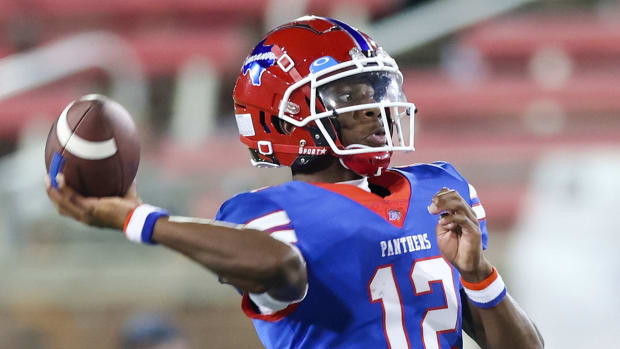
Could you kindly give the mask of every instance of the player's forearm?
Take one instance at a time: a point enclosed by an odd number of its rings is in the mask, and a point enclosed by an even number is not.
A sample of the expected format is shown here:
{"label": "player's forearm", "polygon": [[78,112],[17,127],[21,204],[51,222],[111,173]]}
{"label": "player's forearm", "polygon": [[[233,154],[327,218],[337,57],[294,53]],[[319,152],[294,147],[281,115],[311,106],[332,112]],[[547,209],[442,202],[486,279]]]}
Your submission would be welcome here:
{"label": "player's forearm", "polygon": [[153,233],[153,240],[160,244],[182,253],[225,279],[235,280],[234,285],[250,292],[263,292],[271,289],[285,287],[296,283],[297,275],[301,268],[299,259],[292,248],[262,232],[208,224],[171,222],[166,218],[160,218],[155,225]]}
{"label": "player's forearm", "polygon": [[[484,305],[480,307],[470,301],[469,307],[471,310],[475,325],[475,335],[478,342],[484,348],[496,349],[513,348],[526,349],[543,347],[542,338],[533,323],[510,295],[506,294],[502,300],[502,293],[498,293],[500,301],[496,306]],[[493,290],[505,292],[505,287],[493,265],[482,255],[475,268],[470,271],[461,271],[461,277],[467,293],[467,287],[486,285],[487,295]],[[497,287],[497,282],[501,282],[501,289]],[[476,301],[482,301],[479,297]]]}
{"label": "player's forearm", "polygon": [[542,337],[533,323],[510,295],[507,295],[496,307],[485,309],[478,308],[471,303],[472,312],[476,312],[480,322],[481,329],[477,329],[476,333],[484,333],[484,337],[483,342],[487,342],[485,348],[493,349],[500,348],[519,348],[517,349],[544,348],[544,343]]}

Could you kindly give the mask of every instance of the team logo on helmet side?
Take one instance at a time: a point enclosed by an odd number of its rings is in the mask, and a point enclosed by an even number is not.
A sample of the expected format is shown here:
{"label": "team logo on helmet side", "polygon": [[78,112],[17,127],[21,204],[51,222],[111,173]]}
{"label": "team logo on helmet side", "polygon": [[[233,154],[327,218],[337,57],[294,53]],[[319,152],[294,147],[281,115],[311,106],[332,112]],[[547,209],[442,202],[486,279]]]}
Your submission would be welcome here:
{"label": "team logo on helmet side", "polygon": [[242,69],[244,75],[250,74],[250,79],[253,85],[257,86],[261,86],[261,77],[264,71],[275,64],[276,60],[276,55],[271,50],[274,45],[264,45],[265,40],[261,40],[244,62]]}

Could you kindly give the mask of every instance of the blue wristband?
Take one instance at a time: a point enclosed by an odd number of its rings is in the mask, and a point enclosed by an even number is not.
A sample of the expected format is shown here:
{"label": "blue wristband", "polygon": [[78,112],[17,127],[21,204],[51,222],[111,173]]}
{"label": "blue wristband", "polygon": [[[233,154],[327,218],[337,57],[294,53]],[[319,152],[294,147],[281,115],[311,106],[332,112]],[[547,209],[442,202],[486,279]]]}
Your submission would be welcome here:
{"label": "blue wristband", "polygon": [[168,211],[162,210],[163,211],[154,212],[150,213],[147,217],[144,224],[141,235],[141,239],[142,243],[154,245],[157,244],[152,238],[155,223],[160,217],[164,216],[168,217],[169,215]]}
{"label": "blue wristband", "polygon": [[124,229],[125,236],[130,240],[137,243],[155,245],[156,243],[152,238],[155,224],[158,219],[163,216],[169,216],[169,212],[161,208],[146,204],[142,204],[134,209],[128,216]]}

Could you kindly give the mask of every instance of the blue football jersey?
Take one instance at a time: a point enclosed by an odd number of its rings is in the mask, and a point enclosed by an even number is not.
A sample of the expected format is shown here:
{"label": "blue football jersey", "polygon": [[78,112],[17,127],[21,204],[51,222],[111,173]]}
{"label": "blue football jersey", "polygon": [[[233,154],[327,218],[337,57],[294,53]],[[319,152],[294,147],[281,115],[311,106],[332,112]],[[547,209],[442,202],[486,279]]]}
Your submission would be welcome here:
{"label": "blue football jersey", "polygon": [[252,317],[258,335],[266,348],[462,348],[460,281],[458,271],[441,256],[435,236],[435,227],[439,217],[428,212],[432,197],[443,187],[455,189],[473,206],[480,220],[485,248],[487,236],[483,210],[473,188],[449,163],[437,162],[393,169],[369,181],[389,190],[391,194],[383,198],[348,184],[313,184],[294,181],[250,193],[239,194],[222,205],[215,219],[256,227],[266,227],[281,239],[296,244],[307,264],[309,289],[302,301],[274,314],[262,315],[245,295],[243,302],[246,313]]}

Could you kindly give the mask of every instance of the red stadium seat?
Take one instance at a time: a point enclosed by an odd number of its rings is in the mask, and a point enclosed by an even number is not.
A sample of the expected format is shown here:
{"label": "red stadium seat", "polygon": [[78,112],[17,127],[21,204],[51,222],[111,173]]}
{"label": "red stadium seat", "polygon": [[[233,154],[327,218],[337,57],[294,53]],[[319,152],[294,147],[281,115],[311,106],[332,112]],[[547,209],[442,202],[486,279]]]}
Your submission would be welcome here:
{"label": "red stadium seat", "polygon": [[[582,61],[599,62],[603,60],[613,60],[617,61],[620,57],[620,23],[616,21],[609,21],[602,17],[591,14],[561,15],[538,14],[517,16],[494,20],[483,23],[466,32],[462,37],[463,43],[478,50],[485,57],[493,61],[508,60],[521,60],[529,58],[535,51],[542,47],[553,47],[563,50],[572,57]],[[609,18],[620,16],[620,13],[609,14]]]}

